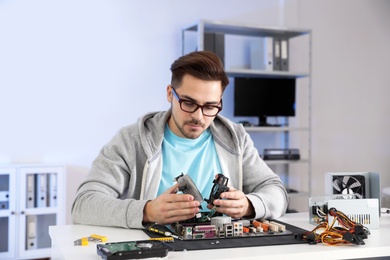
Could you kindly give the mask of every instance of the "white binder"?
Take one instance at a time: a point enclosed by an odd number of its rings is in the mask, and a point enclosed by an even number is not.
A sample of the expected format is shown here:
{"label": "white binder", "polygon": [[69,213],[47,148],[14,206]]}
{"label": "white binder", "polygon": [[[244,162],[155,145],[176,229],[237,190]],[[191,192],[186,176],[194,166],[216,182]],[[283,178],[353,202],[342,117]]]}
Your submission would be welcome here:
{"label": "white binder", "polygon": [[36,207],[40,208],[43,207],[47,207],[47,174],[45,173],[38,173],[40,174],[36,174]]}
{"label": "white binder", "polygon": [[268,71],[272,71],[273,69],[273,62],[274,58],[273,49],[273,38],[271,37],[265,37],[264,41],[265,47],[265,70]]}
{"label": "white binder", "polygon": [[27,177],[27,183],[26,188],[27,186],[26,203],[26,207],[29,208],[34,208],[35,206],[35,186],[35,174],[27,174],[26,179]]}
{"label": "white binder", "polygon": [[251,69],[258,70],[272,71],[273,69],[273,62],[274,58],[273,49],[274,49],[273,42],[273,38],[271,37],[263,37],[259,41],[255,41],[251,42],[250,51],[250,59]]}
{"label": "white binder", "polygon": [[49,195],[48,193],[49,199],[49,206],[52,207],[56,207],[57,205],[57,173],[51,173],[47,176],[49,177],[48,185]]}
{"label": "white binder", "polygon": [[26,218],[26,249],[29,250],[33,249],[37,249],[37,216],[35,215],[27,215]]}

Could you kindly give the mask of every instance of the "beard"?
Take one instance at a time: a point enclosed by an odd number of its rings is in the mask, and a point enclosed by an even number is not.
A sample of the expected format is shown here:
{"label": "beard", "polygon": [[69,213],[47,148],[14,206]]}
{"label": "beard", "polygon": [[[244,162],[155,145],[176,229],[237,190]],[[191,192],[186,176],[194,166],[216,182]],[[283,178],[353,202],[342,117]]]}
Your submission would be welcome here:
{"label": "beard", "polygon": [[[188,121],[184,121],[184,122],[181,126],[179,123],[176,119],[174,115],[172,115],[173,120],[176,126],[183,136],[190,139],[195,139],[197,138],[204,132],[205,128],[205,123],[204,125],[201,121],[194,119]],[[195,129],[190,126],[197,126],[197,128]],[[185,126],[188,126],[188,128],[186,131]]]}

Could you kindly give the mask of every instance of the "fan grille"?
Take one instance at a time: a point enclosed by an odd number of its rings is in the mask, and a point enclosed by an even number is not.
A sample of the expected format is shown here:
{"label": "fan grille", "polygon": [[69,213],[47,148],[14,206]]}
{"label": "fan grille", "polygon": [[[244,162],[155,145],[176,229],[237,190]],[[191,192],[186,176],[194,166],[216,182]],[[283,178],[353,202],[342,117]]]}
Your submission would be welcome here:
{"label": "fan grille", "polygon": [[333,176],[333,194],[348,194],[355,195],[357,199],[358,198],[360,199],[365,198],[365,176],[359,175],[342,175],[338,176]]}

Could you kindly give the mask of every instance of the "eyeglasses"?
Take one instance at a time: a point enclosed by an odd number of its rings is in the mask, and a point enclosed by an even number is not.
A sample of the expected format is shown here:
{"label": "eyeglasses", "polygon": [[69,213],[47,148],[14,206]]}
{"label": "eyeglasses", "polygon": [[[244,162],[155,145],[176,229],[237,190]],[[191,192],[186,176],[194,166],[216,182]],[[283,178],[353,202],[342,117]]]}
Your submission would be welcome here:
{"label": "eyeglasses", "polygon": [[199,109],[200,108],[201,108],[203,115],[208,117],[212,117],[217,115],[222,109],[222,98],[220,101],[220,106],[206,105],[199,105],[191,101],[183,99],[180,99],[177,94],[173,87],[172,86],[172,91],[175,98],[176,98],[180,105],[181,110],[188,113],[193,113]]}

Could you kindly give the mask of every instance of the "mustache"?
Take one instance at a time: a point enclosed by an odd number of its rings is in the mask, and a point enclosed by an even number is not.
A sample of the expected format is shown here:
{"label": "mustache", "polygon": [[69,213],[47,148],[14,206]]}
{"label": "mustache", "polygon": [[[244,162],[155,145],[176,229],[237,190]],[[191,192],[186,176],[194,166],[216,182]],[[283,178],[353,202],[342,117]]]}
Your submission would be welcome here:
{"label": "mustache", "polygon": [[185,124],[189,124],[203,126],[205,125],[200,122],[202,121],[196,120],[192,119],[194,120],[186,121]]}

